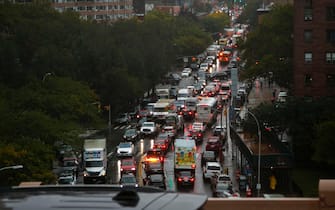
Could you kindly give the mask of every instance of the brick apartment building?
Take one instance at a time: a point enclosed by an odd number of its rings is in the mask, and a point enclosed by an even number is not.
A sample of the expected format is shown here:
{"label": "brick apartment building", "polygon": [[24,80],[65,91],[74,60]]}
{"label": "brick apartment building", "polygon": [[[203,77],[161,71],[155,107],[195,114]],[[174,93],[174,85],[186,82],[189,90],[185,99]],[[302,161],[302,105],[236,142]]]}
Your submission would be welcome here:
{"label": "brick apartment building", "polygon": [[120,19],[128,19],[134,16],[133,4],[133,0],[52,0],[52,5],[57,11],[61,12],[69,10],[71,11],[75,11],[79,13],[81,18],[85,20],[95,20],[98,22],[113,22]]}
{"label": "brick apartment building", "polygon": [[298,97],[315,98],[335,95],[335,0],[294,0],[294,52],[293,61],[294,75],[293,94]]}

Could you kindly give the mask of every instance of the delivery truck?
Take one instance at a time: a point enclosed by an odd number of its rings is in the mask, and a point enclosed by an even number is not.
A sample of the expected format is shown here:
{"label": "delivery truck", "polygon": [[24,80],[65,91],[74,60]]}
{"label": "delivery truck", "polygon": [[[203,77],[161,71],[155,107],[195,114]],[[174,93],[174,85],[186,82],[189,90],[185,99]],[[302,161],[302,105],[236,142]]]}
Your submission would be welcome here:
{"label": "delivery truck", "polygon": [[196,165],[196,144],[194,140],[192,139],[184,138],[186,139],[176,139],[174,144],[175,148],[174,157],[174,169],[175,175],[179,173],[181,171],[190,170],[193,174],[195,173]]}
{"label": "delivery truck", "polygon": [[84,140],[83,151],[83,178],[84,184],[91,183],[95,184],[100,183],[106,183],[107,158],[106,143],[106,138],[101,138],[103,139],[86,139]]}

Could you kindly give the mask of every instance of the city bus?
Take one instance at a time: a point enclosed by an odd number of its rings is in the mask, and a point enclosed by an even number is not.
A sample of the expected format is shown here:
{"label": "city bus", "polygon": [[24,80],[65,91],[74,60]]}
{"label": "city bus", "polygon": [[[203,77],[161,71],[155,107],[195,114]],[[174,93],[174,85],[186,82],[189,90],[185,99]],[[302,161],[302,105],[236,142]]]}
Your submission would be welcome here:
{"label": "city bus", "polygon": [[203,97],[199,102],[196,107],[196,121],[205,123],[206,124],[211,124],[215,122],[217,115],[218,110],[217,109],[217,99],[214,97]]}

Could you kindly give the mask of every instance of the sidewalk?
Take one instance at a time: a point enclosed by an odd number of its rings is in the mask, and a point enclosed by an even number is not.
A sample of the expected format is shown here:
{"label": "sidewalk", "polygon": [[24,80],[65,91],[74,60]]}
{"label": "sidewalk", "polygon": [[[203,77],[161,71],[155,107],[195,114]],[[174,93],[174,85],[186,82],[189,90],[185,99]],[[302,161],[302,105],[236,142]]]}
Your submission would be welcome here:
{"label": "sidewalk", "polygon": [[[270,86],[266,79],[256,79],[250,92],[248,96],[248,105],[247,103],[248,108],[252,109],[256,107],[262,103],[272,103],[272,100],[276,98],[280,90],[280,87],[274,83],[273,82]],[[275,95],[275,97],[272,96]]]}

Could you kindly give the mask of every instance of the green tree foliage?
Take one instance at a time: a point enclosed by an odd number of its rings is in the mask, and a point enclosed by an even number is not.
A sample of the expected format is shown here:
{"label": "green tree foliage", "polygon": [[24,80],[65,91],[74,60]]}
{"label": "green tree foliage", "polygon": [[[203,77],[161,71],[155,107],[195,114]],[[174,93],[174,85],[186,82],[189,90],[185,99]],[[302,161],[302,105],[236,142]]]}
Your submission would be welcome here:
{"label": "green tree foliage", "polygon": [[201,21],[205,30],[212,33],[216,32],[220,32],[222,33],[224,32],[224,28],[229,26],[230,22],[229,16],[225,13],[216,12],[208,15],[201,19]]}
{"label": "green tree foliage", "polygon": [[293,45],[292,35],[293,31],[293,9],[292,5],[285,5],[283,6],[276,6],[264,17],[263,22],[248,34],[247,39],[241,46],[243,53],[242,57],[247,61],[245,69],[248,69],[241,74],[244,79],[260,76],[267,76],[269,72],[273,72],[273,77],[276,83],[283,87],[289,88],[292,78],[292,67]]}
{"label": "green tree foliage", "polygon": [[333,168],[335,165],[335,159],[334,146],[335,140],[334,142],[335,126],[335,121],[325,121],[316,126],[316,131],[317,135],[315,146],[315,152],[313,158],[313,159],[317,161],[317,162],[326,163],[332,166]]}
{"label": "green tree foliage", "polygon": [[72,144],[78,144],[78,133],[85,128],[99,128],[104,123],[98,105],[110,104],[113,112],[128,111],[134,106],[134,100],[142,96],[144,92],[153,87],[163,75],[170,71],[176,60],[177,53],[194,55],[204,50],[211,41],[210,36],[202,30],[201,26],[192,19],[186,20],[163,13],[155,12],[148,14],[143,23],[135,19],[121,21],[112,25],[102,24],[95,24],[80,20],[77,14],[70,12],[59,13],[52,9],[49,4],[45,3],[19,4],[4,3],[0,5],[0,80],[0,114],[2,118],[0,125],[0,139],[3,144],[9,146],[0,148],[0,167],[12,164],[23,164],[25,168],[22,174],[4,181],[12,184],[20,181],[39,180],[48,183],[53,182],[54,178],[51,172],[51,161],[54,155],[51,151],[54,143],[60,141]]}
{"label": "green tree foliage", "polygon": [[253,29],[258,23],[258,18],[257,9],[262,7],[262,4],[263,0],[248,0],[246,5],[243,10],[243,11],[236,21],[240,23],[246,23],[250,25],[251,29]]}

